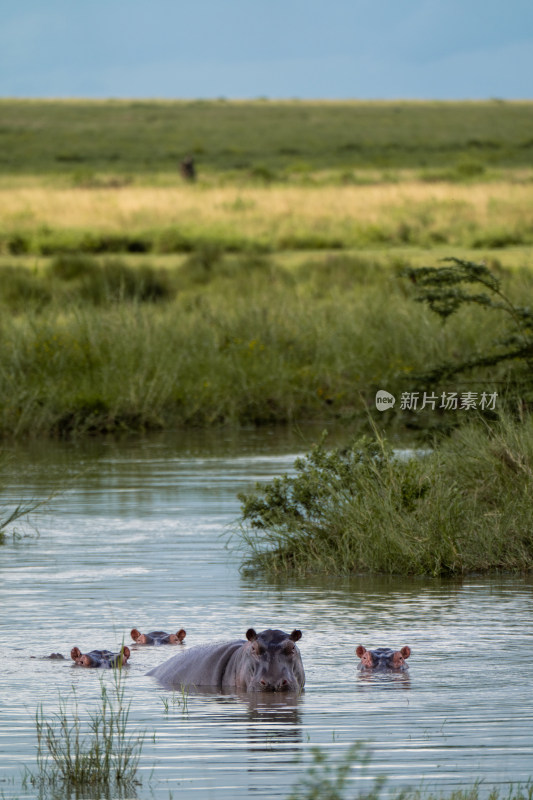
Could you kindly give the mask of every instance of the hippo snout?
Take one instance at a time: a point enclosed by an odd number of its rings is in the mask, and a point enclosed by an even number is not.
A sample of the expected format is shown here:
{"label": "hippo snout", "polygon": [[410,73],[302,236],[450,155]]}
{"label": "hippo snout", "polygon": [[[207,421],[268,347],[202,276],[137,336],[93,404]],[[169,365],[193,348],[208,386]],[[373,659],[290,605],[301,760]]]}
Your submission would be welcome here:
{"label": "hippo snout", "polygon": [[272,691],[286,691],[293,690],[298,688],[295,682],[284,677],[277,680],[270,680],[266,678],[260,678],[258,685],[259,690],[267,692]]}

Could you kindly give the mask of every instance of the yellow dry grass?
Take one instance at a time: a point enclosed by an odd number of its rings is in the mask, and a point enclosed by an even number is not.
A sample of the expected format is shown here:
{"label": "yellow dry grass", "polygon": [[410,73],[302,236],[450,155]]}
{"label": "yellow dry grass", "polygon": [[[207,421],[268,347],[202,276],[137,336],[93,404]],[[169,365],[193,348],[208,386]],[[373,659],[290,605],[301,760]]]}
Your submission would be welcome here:
{"label": "yellow dry grass", "polygon": [[107,231],[160,228],[171,226],[232,230],[251,238],[295,229],[341,231],[354,223],[369,225],[412,220],[419,223],[453,225],[458,219],[467,220],[475,227],[533,222],[533,184],[501,181],[464,185],[412,182],[363,186],[323,187],[281,186],[240,188],[232,186],[216,187],[188,186],[160,187],[132,185],[120,188],[93,189],[35,186],[0,187],[0,216],[4,230],[30,231],[42,226],[58,229],[74,228]]}

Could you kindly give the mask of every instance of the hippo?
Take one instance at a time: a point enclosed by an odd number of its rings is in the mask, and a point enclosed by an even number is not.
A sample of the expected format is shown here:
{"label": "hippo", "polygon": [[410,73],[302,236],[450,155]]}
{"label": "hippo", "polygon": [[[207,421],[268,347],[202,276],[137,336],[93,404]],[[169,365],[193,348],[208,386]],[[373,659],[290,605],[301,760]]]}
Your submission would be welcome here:
{"label": "hippo", "polygon": [[77,666],[96,668],[100,667],[105,668],[111,668],[116,667],[120,668],[126,664],[131,652],[127,646],[123,646],[118,654],[107,650],[93,650],[86,654],[82,654],[78,647],[73,647],[71,651],[71,657]]}
{"label": "hippo", "polygon": [[163,631],[153,631],[146,634],[142,634],[135,628],[131,630],[131,637],[137,644],[148,645],[157,645],[181,643],[186,636],[186,632],[183,628],[174,634],[169,634]]}
{"label": "hippo", "polygon": [[[54,652],[47,656],[43,656],[39,657],[40,659],[45,660],[66,660],[64,656],[60,653],[58,652]],[[32,655],[29,659],[34,659],[38,657]]]}
{"label": "hippo", "polygon": [[166,687],[179,689],[188,688],[215,687],[221,690],[232,690],[264,692],[271,691],[300,691],[304,686],[305,676],[300,653],[295,644],[302,636],[301,630],[294,630],[289,634],[280,630],[267,629],[259,634],[252,627],[246,631],[246,640],[241,640],[197,646],[183,654],[177,655],[146,673],[156,678]]}
{"label": "hippo", "polygon": [[363,645],[359,645],[356,649],[356,654],[361,660],[358,666],[360,670],[386,671],[390,670],[399,671],[407,671],[408,667],[405,661],[411,654],[411,650],[409,646],[405,646],[400,649],[395,651],[389,648],[382,647],[374,650],[367,650]]}

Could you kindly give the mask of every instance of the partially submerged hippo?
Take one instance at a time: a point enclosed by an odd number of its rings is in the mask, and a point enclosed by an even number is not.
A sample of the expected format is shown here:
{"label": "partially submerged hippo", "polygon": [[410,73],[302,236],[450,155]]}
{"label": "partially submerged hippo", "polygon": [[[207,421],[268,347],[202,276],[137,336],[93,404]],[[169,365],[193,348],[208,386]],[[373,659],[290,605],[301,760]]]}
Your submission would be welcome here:
{"label": "partially submerged hippo", "polygon": [[304,687],[305,675],[299,649],[294,644],[302,637],[301,630],[294,630],[289,634],[283,631],[268,629],[258,634],[251,627],[246,633],[246,640],[241,640],[195,647],[182,654],[173,657],[147,673],[169,688],[192,688],[211,687],[249,691],[298,691]]}
{"label": "partially submerged hippo", "polygon": [[358,645],[356,649],[356,654],[361,660],[357,669],[364,670],[382,671],[385,670],[406,671],[408,667],[405,661],[411,654],[411,650],[409,646],[405,646],[400,649],[395,651],[389,648],[382,647],[372,650],[368,650],[362,645]]}
{"label": "partially submerged hippo", "polygon": [[127,646],[123,646],[118,654],[107,650],[93,650],[86,654],[82,654],[78,647],[73,647],[71,651],[71,657],[78,666],[97,668],[99,667],[106,668],[120,667],[125,666],[130,655],[130,651]]}
{"label": "partially submerged hippo", "polygon": [[186,636],[186,631],[182,628],[176,633],[169,634],[163,631],[153,631],[146,634],[142,634],[135,628],[131,630],[131,637],[137,644],[150,645],[176,644],[182,642]]}

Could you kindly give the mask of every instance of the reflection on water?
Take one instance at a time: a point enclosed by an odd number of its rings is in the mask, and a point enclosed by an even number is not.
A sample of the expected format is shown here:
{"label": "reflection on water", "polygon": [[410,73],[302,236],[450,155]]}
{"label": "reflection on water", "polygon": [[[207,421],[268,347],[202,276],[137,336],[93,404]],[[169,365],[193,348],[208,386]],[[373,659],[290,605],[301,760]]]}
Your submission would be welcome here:
{"label": "reflection on water", "polygon": [[[59,483],[65,491],[51,501],[48,511],[35,516],[39,537],[7,542],[0,550],[1,657],[0,686],[0,797],[33,797],[31,789],[20,788],[21,767],[35,763],[34,712],[41,701],[46,712],[57,710],[58,698],[75,688],[80,704],[89,709],[100,699],[101,683],[113,679],[108,671],[71,669],[70,648],[117,650],[130,640],[130,630],[188,630],[183,648],[212,641],[242,639],[247,628],[302,629],[300,648],[306,672],[306,689],[300,696],[222,693],[181,695],[160,688],[145,672],[178,652],[173,646],[134,648],[125,674],[131,726],[149,732],[142,752],[140,798],[179,796],[225,798],[284,797],[305,770],[310,747],[319,744],[335,764],[353,741],[366,741],[373,756],[369,775],[386,774],[390,789],[412,785],[451,789],[482,777],[488,784],[525,780],[530,776],[533,741],[532,581],[526,578],[471,578],[461,581],[356,577],[273,580],[239,575],[239,554],[226,547],[229,527],[240,511],[236,493],[291,468],[295,456],[311,446],[297,434],[223,432],[151,439],[140,442],[99,441],[82,445],[42,443],[12,449],[0,477],[7,498],[42,496]],[[358,671],[355,649],[359,642],[370,648],[411,646],[408,673],[367,676]],[[350,779],[364,789],[361,770],[353,769]],[[66,661],[42,659],[54,651],[64,653]]]}

